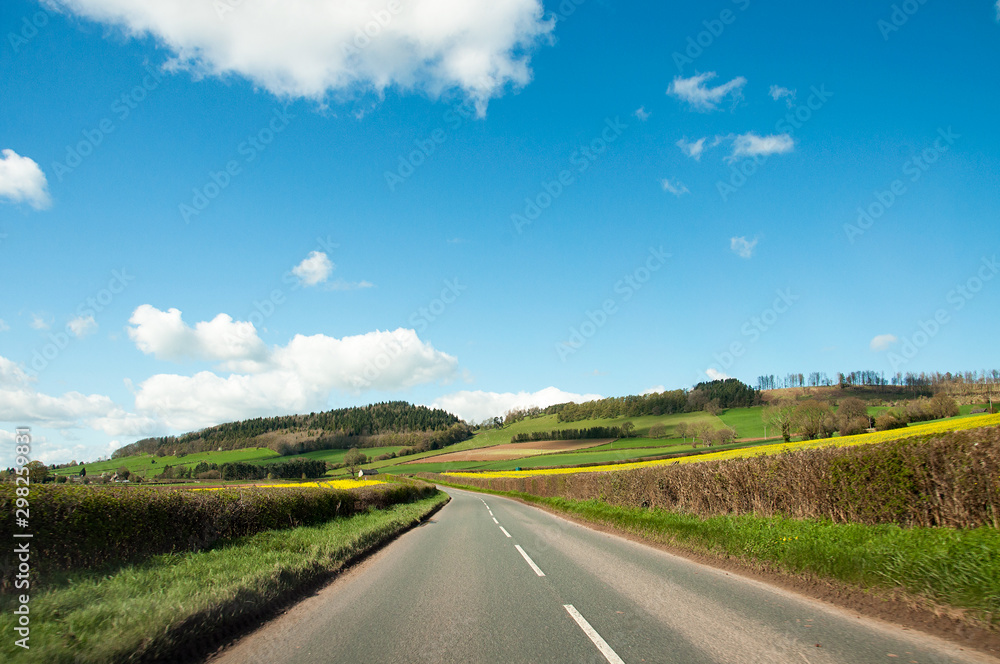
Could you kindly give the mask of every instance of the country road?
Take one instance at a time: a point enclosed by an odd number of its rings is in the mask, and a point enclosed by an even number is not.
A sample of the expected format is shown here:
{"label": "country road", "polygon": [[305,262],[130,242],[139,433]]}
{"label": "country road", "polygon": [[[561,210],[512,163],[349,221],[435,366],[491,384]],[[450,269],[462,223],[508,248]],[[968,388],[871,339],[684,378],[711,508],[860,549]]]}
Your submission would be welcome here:
{"label": "country road", "polygon": [[211,660],[213,664],[369,662],[428,663],[603,663],[610,662],[799,664],[997,662],[991,658],[917,633],[864,618],[762,583],[733,575],[621,538],[598,532],[511,500],[447,488],[453,500],[426,523],[408,533],[299,604]]}

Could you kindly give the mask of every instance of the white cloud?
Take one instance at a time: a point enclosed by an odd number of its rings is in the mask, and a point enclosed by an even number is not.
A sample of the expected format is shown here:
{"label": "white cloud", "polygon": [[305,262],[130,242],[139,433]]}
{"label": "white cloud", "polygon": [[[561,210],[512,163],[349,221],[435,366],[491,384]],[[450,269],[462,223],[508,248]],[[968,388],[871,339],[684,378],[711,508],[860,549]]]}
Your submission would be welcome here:
{"label": "white cloud", "polygon": [[292,273],[306,286],[313,286],[326,281],[334,269],[335,265],[331,262],[326,253],[312,250],[306,258],[292,269]]}
{"label": "white cloud", "polygon": [[736,103],[742,98],[741,90],[747,81],[742,75],[724,84],[711,88],[705,85],[706,81],[711,80],[716,76],[715,72],[708,72],[687,78],[679,76],[675,77],[666,93],[675,96],[687,102],[695,109],[705,111],[715,110],[720,102],[728,96]]}
{"label": "white cloud", "polygon": [[86,395],[76,392],[68,392],[60,396],[52,396],[37,392],[30,388],[24,386],[11,389],[0,388],[0,421],[7,422],[36,423],[53,428],[71,428],[79,426],[81,418],[100,417],[117,408],[107,396],[94,394]]}
{"label": "white cloud", "polygon": [[734,136],[733,149],[729,159],[734,160],[741,157],[747,157],[768,156],[774,154],[784,154],[792,151],[794,147],[794,139],[788,134],[769,135],[761,137],[751,131],[745,134]]}
{"label": "white cloud", "polygon": [[750,242],[744,237],[731,237],[731,250],[741,257],[747,259],[752,257],[754,249],[758,242],[756,238]]}
{"label": "white cloud", "polygon": [[6,358],[0,356],[0,388],[11,387],[21,387],[26,386],[30,383],[30,378],[26,372],[16,363]]}
{"label": "white cloud", "polygon": [[86,316],[78,316],[72,319],[68,322],[67,327],[76,337],[80,338],[97,330],[98,325],[92,315]]}
{"label": "white cloud", "polygon": [[366,289],[375,287],[373,283],[363,280],[359,282],[348,282],[342,279],[337,279],[329,284],[327,287],[328,290],[342,291]]}
{"label": "white cloud", "polygon": [[489,99],[500,96],[507,86],[524,86],[531,80],[530,51],[536,44],[548,40],[556,22],[545,18],[540,0],[416,0],[398,3],[399,12],[389,12],[385,0],[326,2],[311,0],[208,2],[201,0],[174,0],[167,2],[124,0],[60,0],[59,6],[91,20],[119,27],[136,39],[150,34],[176,56],[169,64],[172,68],[190,70],[194,76],[238,74],[277,96],[323,100],[331,93],[346,95],[371,91],[379,96],[386,88],[415,89],[435,97],[456,88],[473,100],[482,115]]}
{"label": "white cloud", "polygon": [[31,317],[30,328],[37,330],[45,330],[50,328],[50,322],[45,319],[43,315],[36,314],[32,313]]}
{"label": "white cloud", "polygon": [[770,85],[769,93],[773,100],[778,101],[784,97],[786,101],[786,105],[790,108],[794,105],[794,101],[796,97],[796,90],[792,90],[778,85]]}
{"label": "white cloud", "polygon": [[690,193],[687,187],[682,183],[676,180],[672,182],[668,179],[663,179],[661,182],[662,189],[671,193],[678,197],[688,193]]}
{"label": "white cloud", "polygon": [[644,108],[645,107],[641,107],[634,112],[634,116],[641,121],[646,121],[652,114],[651,112],[647,112]]}
{"label": "white cloud", "polygon": [[898,339],[895,335],[889,334],[881,334],[883,335],[878,335],[872,338],[870,342],[870,349],[873,351],[885,351],[898,341]]}
{"label": "white cloud", "polygon": [[711,367],[705,370],[705,374],[713,381],[718,380],[725,380],[731,377],[723,372],[719,371]]}
{"label": "white cloud", "polygon": [[9,325],[2,319],[0,319],[0,332],[3,332],[11,330],[10,329]]}
{"label": "white cloud", "polygon": [[676,145],[688,156],[699,162],[703,151],[706,138],[704,137],[694,142],[689,142],[683,138],[677,141]]}
{"label": "white cloud", "polygon": [[667,391],[665,386],[661,385],[657,385],[649,388],[640,392],[640,395],[646,395],[657,394],[662,393]]}
{"label": "white cloud", "polygon": [[220,313],[213,320],[198,322],[193,328],[184,323],[181,312],[174,307],[164,313],[148,303],[136,308],[129,320],[128,334],[139,350],[146,354],[151,354],[159,359],[172,360],[193,359],[233,363],[261,361],[267,356],[267,348],[258,335],[253,323],[234,321],[228,314]]}
{"label": "white cloud", "polygon": [[[235,419],[324,409],[333,391],[357,394],[369,390],[396,391],[427,383],[450,380],[459,365],[457,359],[420,340],[414,330],[401,328],[394,331],[376,331],[338,339],[320,334],[309,336],[297,335],[286,345],[267,349],[263,355],[248,347],[246,357],[229,354],[225,368],[241,370],[225,377],[206,370],[191,376],[168,374],[154,375],[141,383],[135,397],[136,411],[149,415],[173,429],[188,430]],[[174,352],[178,352],[177,346],[169,339],[156,339]]]}
{"label": "white cloud", "polygon": [[476,422],[496,416],[501,416],[511,408],[525,408],[536,406],[541,408],[560,403],[572,402],[581,403],[603,398],[596,394],[578,394],[566,392],[551,386],[533,393],[524,392],[512,393],[504,393],[477,391],[461,391],[443,396],[434,401],[431,407],[440,408],[452,413],[469,422]]}
{"label": "white cloud", "polygon": [[27,157],[23,157],[10,149],[5,149],[0,152],[0,198],[5,198],[16,203],[26,202],[35,209],[44,209],[51,206],[51,199],[49,195],[46,177],[36,162]]}

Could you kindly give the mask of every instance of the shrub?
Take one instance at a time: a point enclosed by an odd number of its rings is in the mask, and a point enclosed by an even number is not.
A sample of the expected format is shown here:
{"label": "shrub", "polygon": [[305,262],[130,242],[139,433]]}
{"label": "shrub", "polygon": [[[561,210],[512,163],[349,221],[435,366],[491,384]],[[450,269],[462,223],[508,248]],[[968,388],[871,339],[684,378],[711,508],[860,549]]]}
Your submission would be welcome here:
{"label": "shrub", "polygon": [[877,416],[875,420],[875,428],[879,431],[884,431],[893,429],[902,428],[907,426],[907,419],[904,415],[895,411],[884,411]]}

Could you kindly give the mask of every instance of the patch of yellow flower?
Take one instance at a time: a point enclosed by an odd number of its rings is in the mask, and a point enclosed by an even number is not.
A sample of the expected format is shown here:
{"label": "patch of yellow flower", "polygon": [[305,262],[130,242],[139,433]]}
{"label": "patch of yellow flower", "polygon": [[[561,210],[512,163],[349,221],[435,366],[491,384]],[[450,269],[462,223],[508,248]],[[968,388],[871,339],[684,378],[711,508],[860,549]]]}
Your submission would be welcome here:
{"label": "patch of yellow flower", "polygon": [[200,491],[215,491],[227,488],[262,487],[263,488],[316,488],[349,489],[380,485],[385,484],[386,482],[371,480],[341,479],[343,480],[312,481],[288,483],[248,484],[234,485],[231,487],[223,487],[201,488],[193,489]]}
{"label": "patch of yellow flower", "polygon": [[494,478],[517,478],[537,476],[617,471],[645,468],[678,463],[692,463],[777,454],[786,451],[827,447],[840,447],[879,443],[932,434],[1000,425],[1000,414],[993,414],[923,423],[899,429],[840,437],[756,446],[677,458],[595,466],[514,471],[472,472],[449,472],[442,475],[457,477]]}

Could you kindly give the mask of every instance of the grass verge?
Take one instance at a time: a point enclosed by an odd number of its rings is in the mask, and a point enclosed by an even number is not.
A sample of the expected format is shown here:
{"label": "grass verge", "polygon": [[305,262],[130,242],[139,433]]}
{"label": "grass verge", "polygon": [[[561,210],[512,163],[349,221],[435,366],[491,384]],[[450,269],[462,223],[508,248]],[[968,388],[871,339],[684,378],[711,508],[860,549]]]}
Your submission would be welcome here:
{"label": "grass verge", "polygon": [[587,521],[608,526],[646,539],[713,555],[731,556],[748,563],[795,573],[807,573],[868,589],[904,589],[911,594],[938,603],[970,611],[975,620],[996,629],[1000,618],[1000,531],[990,527],[967,529],[941,528],[903,528],[890,524],[873,525],[841,524],[821,519],[764,518],[747,515],[702,518],[659,509],[616,507],[599,501],[541,497],[521,492],[484,491],[475,487],[439,482],[443,485],[495,495],[502,495],[540,505]]}
{"label": "grass verge", "polygon": [[[304,589],[323,581],[346,564],[385,543],[434,512],[449,499],[440,493],[430,498],[334,520],[319,526],[262,532],[204,552],[159,555],[108,576],[85,571],[67,575],[57,584],[30,595],[30,651],[13,645],[13,635],[0,645],[3,661],[62,663],[181,661],[202,654],[270,614]],[[14,596],[0,597],[0,633],[15,635]]]}

